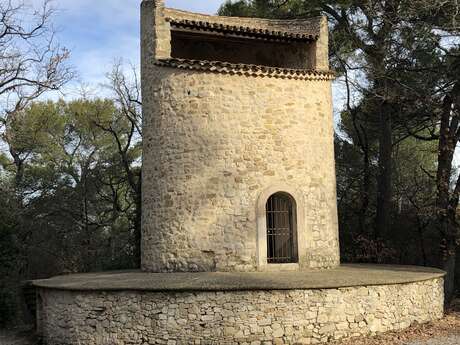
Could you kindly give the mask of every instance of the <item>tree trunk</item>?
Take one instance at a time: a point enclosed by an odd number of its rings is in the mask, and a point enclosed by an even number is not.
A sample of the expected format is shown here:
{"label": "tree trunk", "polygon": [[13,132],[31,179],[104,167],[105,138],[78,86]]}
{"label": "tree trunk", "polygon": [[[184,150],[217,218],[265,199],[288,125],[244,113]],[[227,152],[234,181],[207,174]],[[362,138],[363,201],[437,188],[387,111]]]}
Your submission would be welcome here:
{"label": "tree trunk", "polygon": [[369,206],[369,193],[371,181],[370,170],[370,164],[369,153],[366,148],[363,152],[363,176],[361,190],[362,199],[361,201],[361,205],[359,213],[359,218],[360,234],[364,234],[368,231],[366,221],[367,217],[367,213]]}
{"label": "tree trunk", "polygon": [[445,301],[447,305],[454,297],[455,289],[455,282],[456,260],[456,250],[455,246],[450,245],[444,254],[443,257],[442,269],[447,273],[444,279],[444,285]]}
{"label": "tree trunk", "polygon": [[451,186],[452,164],[457,143],[456,135],[458,123],[457,119],[451,119],[452,97],[446,97],[444,101],[444,109],[442,115],[440,128],[438,152],[438,166],[436,179],[437,187],[437,192],[436,207],[440,239],[439,254],[440,267],[444,269],[447,273],[445,280],[445,297],[447,302],[453,297],[455,276],[455,258],[457,234],[456,212],[458,205],[458,198],[455,193],[460,185],[458,180],[454,195],[451,196]]}
{"label": "tree trunk", "polygon": [[420,252],[421,250],[423,266],[427,266],[427,258],[425,244],[425,238],[424,234],[425,226],[423,226],[422,222],[419,217],[418,215],[417,218],[417,227],[419,238]]}
{"label": "tree trunk", "polygon": [[456,255],[455,274],[455,281],[454,285],[457,287],[457,291],[460,290],[460,246],[457,246]]}
{"label": "tree trunk", "polygon": [[[141,237],[142,209],[142,200],[140,192],[136,197],[134,227],[134,255],[135,263],[136,267],[140,268],[141,266]],[[140,181],[139,184],[141,183]]]}
{"label": "tree trunk", "polygon": [[375,234],[376,238],[382,237],[384,238],[388,236],[391,224],[392,175],[392,129],[390,109],[384,103],[381,108],[379,119],[380,126],[379,127],[380,132],[379,143],[379,169],[378,184],[377,199],[376,230]]}
{"label": "tree trunk", "polygon": [[15,150],[11,144],[8,145],[10,145],[9,152],[13,158],[13,161],[16,168],[15,179],[15,186],[17,193],[22,185],[22,184],[24,177],[24,168],[25,170],[24,164],[24,160],[22,159],[21,158],[19,153]]}

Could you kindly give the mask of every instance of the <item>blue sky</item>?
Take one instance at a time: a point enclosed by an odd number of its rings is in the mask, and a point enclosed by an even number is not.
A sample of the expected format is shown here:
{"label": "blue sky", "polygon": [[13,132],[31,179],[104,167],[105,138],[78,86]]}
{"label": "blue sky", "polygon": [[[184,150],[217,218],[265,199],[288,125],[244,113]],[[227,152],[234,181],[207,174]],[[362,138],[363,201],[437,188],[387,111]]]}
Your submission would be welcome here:
{"label": "blue sky", "polygon": [[[104,81],[105,74],[109,71],[114,61],[121,58],[127,63],[132,63],[137,66],[139,65],[139,14],[140,0],[53,0],[53,6],[58,10],[53,21],[58,31],[57,37],[60,44],[71,50],[71,63],[80,75],[73,85],[80,83],[87,84],[94,86]],[[175,8],[212,14],[216,13],[223,0],[166,0],[166,6]],[[43,0],[28,0],[35,5],[41,4]]]}
{"label": "blue sky", "polygon": [[[139,29],[140,21],[140,6],[141,0],[50,0],[57,11],[53,21],[58,32],[57,36],[59,43],[72,51],[70,63],[74,66],[78,74],[78,78],[65,89],[65,98],[72,98],[80,96],[80,85],[85,86],[85,91],[91,94],[100,96],[104,94],[99,85],[106,81],[106,75],[111,69],[115,61],[122,59],[124,63],[139,67],[140,61]],[[210,14],[215,14],[220,6],[226,0],[166,0],[166,6],[174,8]],[[343,90],[335,83],[334,91],[335,109],[339,109],[344,100]],[[44,0],[24,0],[36,6],[42,4]],[[48,94],[44,96],[53,98],[57,95]]]}

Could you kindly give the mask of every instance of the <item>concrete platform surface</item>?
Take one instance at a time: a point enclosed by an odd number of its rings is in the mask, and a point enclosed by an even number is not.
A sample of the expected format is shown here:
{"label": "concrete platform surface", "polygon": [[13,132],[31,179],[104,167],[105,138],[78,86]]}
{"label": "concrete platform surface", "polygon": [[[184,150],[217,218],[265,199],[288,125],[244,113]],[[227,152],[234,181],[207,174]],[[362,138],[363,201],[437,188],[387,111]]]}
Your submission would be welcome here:
{"label": "concrete platform surface", "polygon": [[444,276],[445,272],[438,269],[414,266],[394,266],[384,265],[348,264],[332,270],[310,271],[233,273],[215,272],[191,273],[147,273],[139,271],[115,271],[96,273],[64,275],[44,280],[37,280],[32,283],[37,287],[52,289],[82,291],[227,291],[260,290],[320,289],[360,286],[366,286],[402,284],[428,280]]}

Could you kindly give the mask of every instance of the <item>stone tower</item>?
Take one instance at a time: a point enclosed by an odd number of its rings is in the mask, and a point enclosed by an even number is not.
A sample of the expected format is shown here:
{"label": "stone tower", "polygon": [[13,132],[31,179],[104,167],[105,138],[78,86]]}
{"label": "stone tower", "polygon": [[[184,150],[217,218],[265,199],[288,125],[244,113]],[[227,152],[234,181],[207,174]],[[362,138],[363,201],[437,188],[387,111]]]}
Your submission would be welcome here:
{"label": "stone tower", "polygon": [[32,282],[37,289],[37,333],[49,345],[232,344],[318,344],[347,337],[368,336],[442,318],[444,307],[443,280],[445,272],[428,268],[350,265],[321,272],[308,270],[331,268],[339,265],[331,95],[332,74],[328,67],[328,34],[326,20],[320,17],[305,21],[285,21],[207,16],[163,8],[161,0],[142,2],[142,77],[144,120],[142,271],[121,271],[66,275]]}
{"label": "stone tower", "polygon": [[324,17],[288,21],[209,16],[164,8],[162,1],[149,0],[142,3],[142,71],[144,128],[142,269],[153,272],[209,271],[268,271],[331,268],[339,265],[339,258],[331,85],[333,78],[328,62],[328,26]]}

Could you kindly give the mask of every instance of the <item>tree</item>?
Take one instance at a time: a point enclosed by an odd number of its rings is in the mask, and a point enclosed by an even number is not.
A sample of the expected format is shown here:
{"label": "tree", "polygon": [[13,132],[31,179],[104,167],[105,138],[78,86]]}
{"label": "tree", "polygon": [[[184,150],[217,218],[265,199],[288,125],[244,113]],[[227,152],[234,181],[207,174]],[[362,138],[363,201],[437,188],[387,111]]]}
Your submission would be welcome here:
{"label": "tree", "polygon": [[[420,218],[420,210],[431,210],[436,218],[441,245],[437,264],[448,271],[446,294],[451,295],[456,250],[459,240],[457,218],[458,192],[452,164],[455,150],[458,143],[458,71],[459,5],[457,1],[399,0],[365,1],[360,0],[338,1],[317,0],[311,1],[294,0],[282,1],[230,1],[222,6],[219,13],[225,15],[260,16],[282,18],[304,18],[320,14],[326,15],[329,19],[331,28],[331,59],[334,67],[345,82],[348,96],[344,114],[350,123],[348,137],[362,156],[361,190],[359,196],[360,232],[364,231],[370,210],[373,206],[369,199],[370,194],[375,196],[374,237],[390,241],[397,235],[398,224],[395,224],[399,210],[398,199],[394,188],[399,184],[394,175],[399,169],[395,156],[399,147],[412,136],[419,140],[437,140],[438,154],[435,175],[428,171],[422,172],[427,176],[434,177],[432,184],[436,186],[437,193],[436,200],[432,200],[432,189],[426,187],[426,178],[422,184],[431,198],[423,208],[421,198],[412,198],[412,209],[420,208],[414,219],[420,230],[432,226]],[[373,157],[372,137],[377,139],[377,154]],[[369,179],[376,172],[376,192],[372,193],[373,183]],[[408,181],[415,191],[420,187],[418,181]],[[337,148],[347,149],[347,143],[343,142]],[[377,162],[377,169],[372,168],[373,162]],[[351,181],[349,185],[356,185],[357,181]],[[356,96],[350,102],[350,95]]]}
{"label": "tree", "polygon": [[137,72],[134,66],[131,70],[131,77],[127,77],[120,62],[114,65],[112,72],[108,74],[109,85],[107,85],[113,95],[113,99],[117,108],[116,117],[109,122],[97,118],[94,123],[98,127],[111,136],[117,148],[118,158],[113,157],[120,163],[125,176],[125,180],[130,188],[130,193],[132,197],[134,210],[132,221],[135,241],[134,257],[136,258],[138,268],[141,264],[141,231],[142,209],[142,180],[141,176],[142,132],[142,116],[140,90],[140,84],[137,77]]}
{"label": "tree", "polygon": [[[366,115],[374,118],[379,127],[378,136],[378,159],[379,163],[377,205],[375,221],[375,237],[388,237],[391,226],[392,194],[392,156],[395,109],[393,108],[395,84],[389,74],[391,63],[399,52],[400,40],[404,30],[408,27],[414,28],[410,21],[418,19],[414,15],[414,8],[413,1],[404,0],[368,1],[351,1],[335,2],[318,0],[316,1],[259,1],[228,3],[221,8],[220,13],[225,14],[231,14],[245,7],[244,16],[248,13],[282,17],[306,17],[321,14],[328,16],[332,25],[331,49],[334,66],[341,74],[347,71],[360,71],[360,79],[354,81],[354,86],[361,94],[365,94],[368,103],[373,102],[373,112]],[[360,134],[362,138],[361,145],[365,146],[364,134]],[[414,30],[413,35],[417,35],[420,31]]]}
{"label": "tree", "polygon": [[[66,63],[70,52],[55,42],[52,24],[52,18],[54,11],[50,5],[50,1],[46,0],[39,9],[35,9],[18,0],[0,0],[0,144],[3,152],[0,152],[0,188],[2,196],[2,204],[7,206],[8,217],[0,217],[0,259],[3,270],[1,276],[8,281],[0,283],[0,290],[4,288],[3,284],[20,279],[20,269],[22,264],[25,235],[30,234],[30,230],[24,233],[24,202],[28,199],[24,199],[22,187],[24,176],[25,162],[29,157],[34,139],[29,138],[19,146],[15,145],[20,141],[10,136],[15,132],[11,127],[21,122],[15,118],[33,101],[48,91],[58,91],[73,77],[74,72]],[[10,183],[9,175],[12,170],[14,175],[13,184]],[[13,295],[14,289],[8,288],[7,292]],[[15,270],[11,272],[11,264]],[[2,149],[6,146],[6,152]]]}
{"label": "tree", "polygon": [[[54,34],[50,19],[54,13],[49,0],[45,0],[40,9],[34,10],[20,1],[8,0],[1,0],[0,5],[0,95],[6,99],[6,111],[10,112],[24,107],[29,102],[49,90],[58,90],[74,75],[71,69],[64,64],[69,56],[69,51],[54,42]],[[29,25],[25,26],[23,18],[27,18]],[[10,109],[7,105],[13,105]]]}
{"label": "tree", "polygon": [[[20,187],[21,193],[16,193],[16,167],[11,156],[4,154],[1,159],[0,178],[2,192],[1,205],[9,205],[8,216],[0,218],[0,259],[3,269],[7,271],[3,277],[16,282],[26,279],[35,279],[67,272],[84,272],[138,267],[138,247],[136,231],[137,201],[127,177],[125,163],[121,157],[120,150],[128,141],[124,134],[129,127],[120,107],[113,99],[80,99],[69,102],[62,101],[33,102],[9,120],[8,135],[12,144],[24,153],[22,181]],[[141,151],[137,142],[137,148],[132,145],[125,155],[130,164],[129,169],[134,172],[140,170],[139,165]],[[113,133],[102,128],[100,123],[116,131],[118,142],[114,138]]]}
{"label": "tree", "polygon": [[[0,0],[0,98],[2,105],[0,112],[0,127],[8,127],[8,123],[15,114],[25,108],[29,103],[48,91],[61,89],[74,75],[73,70],[65,64],[69,56],[69,51],[55,43],[53,28],[51,22],[54,11],[50,6],[50,0],[45,0],[40,9],[36,10],[27,6],[22,1],[6,0]],[[9,152],[14,159],[14,163],[16,167],[16,184],[19,185],[23,176],[23,169],[24,153],[10,145]],[[10,140],[8,133],[3,133],[2,138],[7,144]],[[29,25],[25,26],[23,18],[28,18]]]}
{"label": "tree", "polygon": [[[411,108],[405,107],[405,127],[410,135],[421,140],[437,142],[437,166],[433,170],[432,179],[436,187],[435,215],[440,238],[439,265],[449,273],[446,279],[446,295],[451,298],[454,287],[454,278],[456,254],[460,244],[460,227],[458,221],[458,210],[460,190],[460,178],[454,168],[454,162],[456,150],[459,144],[460,136],[460,81],[458,77],[460,70],[458,59],[460,55],[456,48],[444,53],[428,67],[424,67],[422,71],[417,68],[410,68],[401,76],[408,75],[419,78],[417,93],[405,92],[405,104],[411,104]],[[431,87],[429,80],[435,81]],[[424,103],[419,102],[423,95]],[[426,133],[419,133],[422,129]]]}

